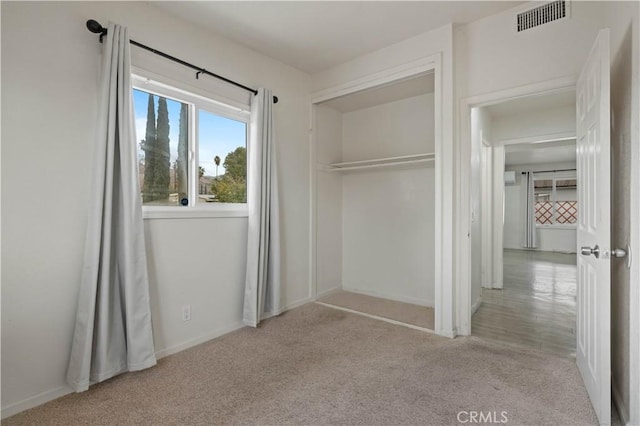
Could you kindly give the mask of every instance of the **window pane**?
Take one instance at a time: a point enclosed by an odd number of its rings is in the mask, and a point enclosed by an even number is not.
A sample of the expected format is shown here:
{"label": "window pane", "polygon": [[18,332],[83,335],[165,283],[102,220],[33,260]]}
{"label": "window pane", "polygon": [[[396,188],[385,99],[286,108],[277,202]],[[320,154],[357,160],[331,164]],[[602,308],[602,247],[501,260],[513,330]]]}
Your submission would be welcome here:
{"label": "window pane", "polygon": [[176,206],[188,204],[188,105],[183,103],[139,90],[133,89],[136,131],[136,137],[138,148],[139,177],[142,200],[144,205]]}
{"label": "window pane", "polygon": [[535,215],[537,224],[551,224],[553,219],[553,206],[551,200],[552,184],[554,183],[550,180],[535,180],[534,183],[535,205]]}
{"label": "window pane", "polygon": [[246,180],[247,158],[246,154],[247,138],[247,127],[246,123],[219,116],[200,109],[198,114],[199,166],[198,203],[246,203]]}
{"label": "window pane", "polygon": [[560,180],[556,181],[556,223],[561,224],[572,224],[577,222],[577,202],[576,179],[567,179],[565,180]]}

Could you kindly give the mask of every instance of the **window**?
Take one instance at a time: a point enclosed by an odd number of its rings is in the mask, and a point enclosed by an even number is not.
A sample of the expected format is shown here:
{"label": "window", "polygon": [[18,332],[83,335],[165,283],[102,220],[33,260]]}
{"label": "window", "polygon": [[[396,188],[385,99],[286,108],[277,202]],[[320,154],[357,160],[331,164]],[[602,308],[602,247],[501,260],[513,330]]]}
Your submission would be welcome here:
{"label": "window", "polygon": [[135,115],[140,191],[145,212],[154,211],[174,212],[209,211],[234,208],[246,211],[247,145],[250,115],[248,111],[190,93],[134,75],[133,99]]}
{"label": "window", "polygon": [[577,203],[576,182],[576,178],[546,178],[534,180],[535,196],[535,210],[536,224],[543,225],[571,225],[577,223]]}

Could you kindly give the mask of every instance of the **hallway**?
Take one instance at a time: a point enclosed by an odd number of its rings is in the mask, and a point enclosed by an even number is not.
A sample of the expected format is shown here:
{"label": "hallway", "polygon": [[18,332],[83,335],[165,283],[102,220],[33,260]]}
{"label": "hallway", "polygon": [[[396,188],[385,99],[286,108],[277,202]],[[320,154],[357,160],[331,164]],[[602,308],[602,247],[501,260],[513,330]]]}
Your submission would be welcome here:
{"label": "hallway", "polygon": [[576,255],[553,252],[541,252],[522,250],[504,250],[504,286],[503,290],[482,289],[482,303],[472,318],[472,334],[484,338],[538,349],[564,357],[575,358],[576,343],[575,330],[576,294]]}

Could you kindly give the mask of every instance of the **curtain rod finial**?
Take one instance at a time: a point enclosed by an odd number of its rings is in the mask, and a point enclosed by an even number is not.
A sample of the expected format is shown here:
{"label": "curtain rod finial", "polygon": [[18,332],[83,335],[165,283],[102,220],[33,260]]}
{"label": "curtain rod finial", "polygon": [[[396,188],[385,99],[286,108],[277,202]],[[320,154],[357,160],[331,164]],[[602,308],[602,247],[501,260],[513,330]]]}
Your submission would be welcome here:
{"label": "curtain rod finial", "polygon": [[107,29],[105,28],[98,22],[95,20],[91,19],[86,22],[86,26],[89,31],[96,34],[100,34],[100,41],[102,44],[102,40],[103,36],[107,34]]}
{"label": "curtain rod finial", "polygon": [[102,25],[95,20],[91,19],[86,22],[87,29],[91,32],[96,34],[101,33],[106,30]]}

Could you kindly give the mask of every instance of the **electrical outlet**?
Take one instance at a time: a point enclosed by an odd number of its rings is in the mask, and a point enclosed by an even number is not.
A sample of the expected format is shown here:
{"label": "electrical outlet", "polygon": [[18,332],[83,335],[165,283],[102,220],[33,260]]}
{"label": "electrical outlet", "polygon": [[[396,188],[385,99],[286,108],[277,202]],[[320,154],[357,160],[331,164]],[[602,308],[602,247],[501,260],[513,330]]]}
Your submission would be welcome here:
{"label": "electrical outlet", "polygon": [[190,305],[186,305],[182,307],[182,320],[185,321],[190,321],[191,319],[191,307]]}

